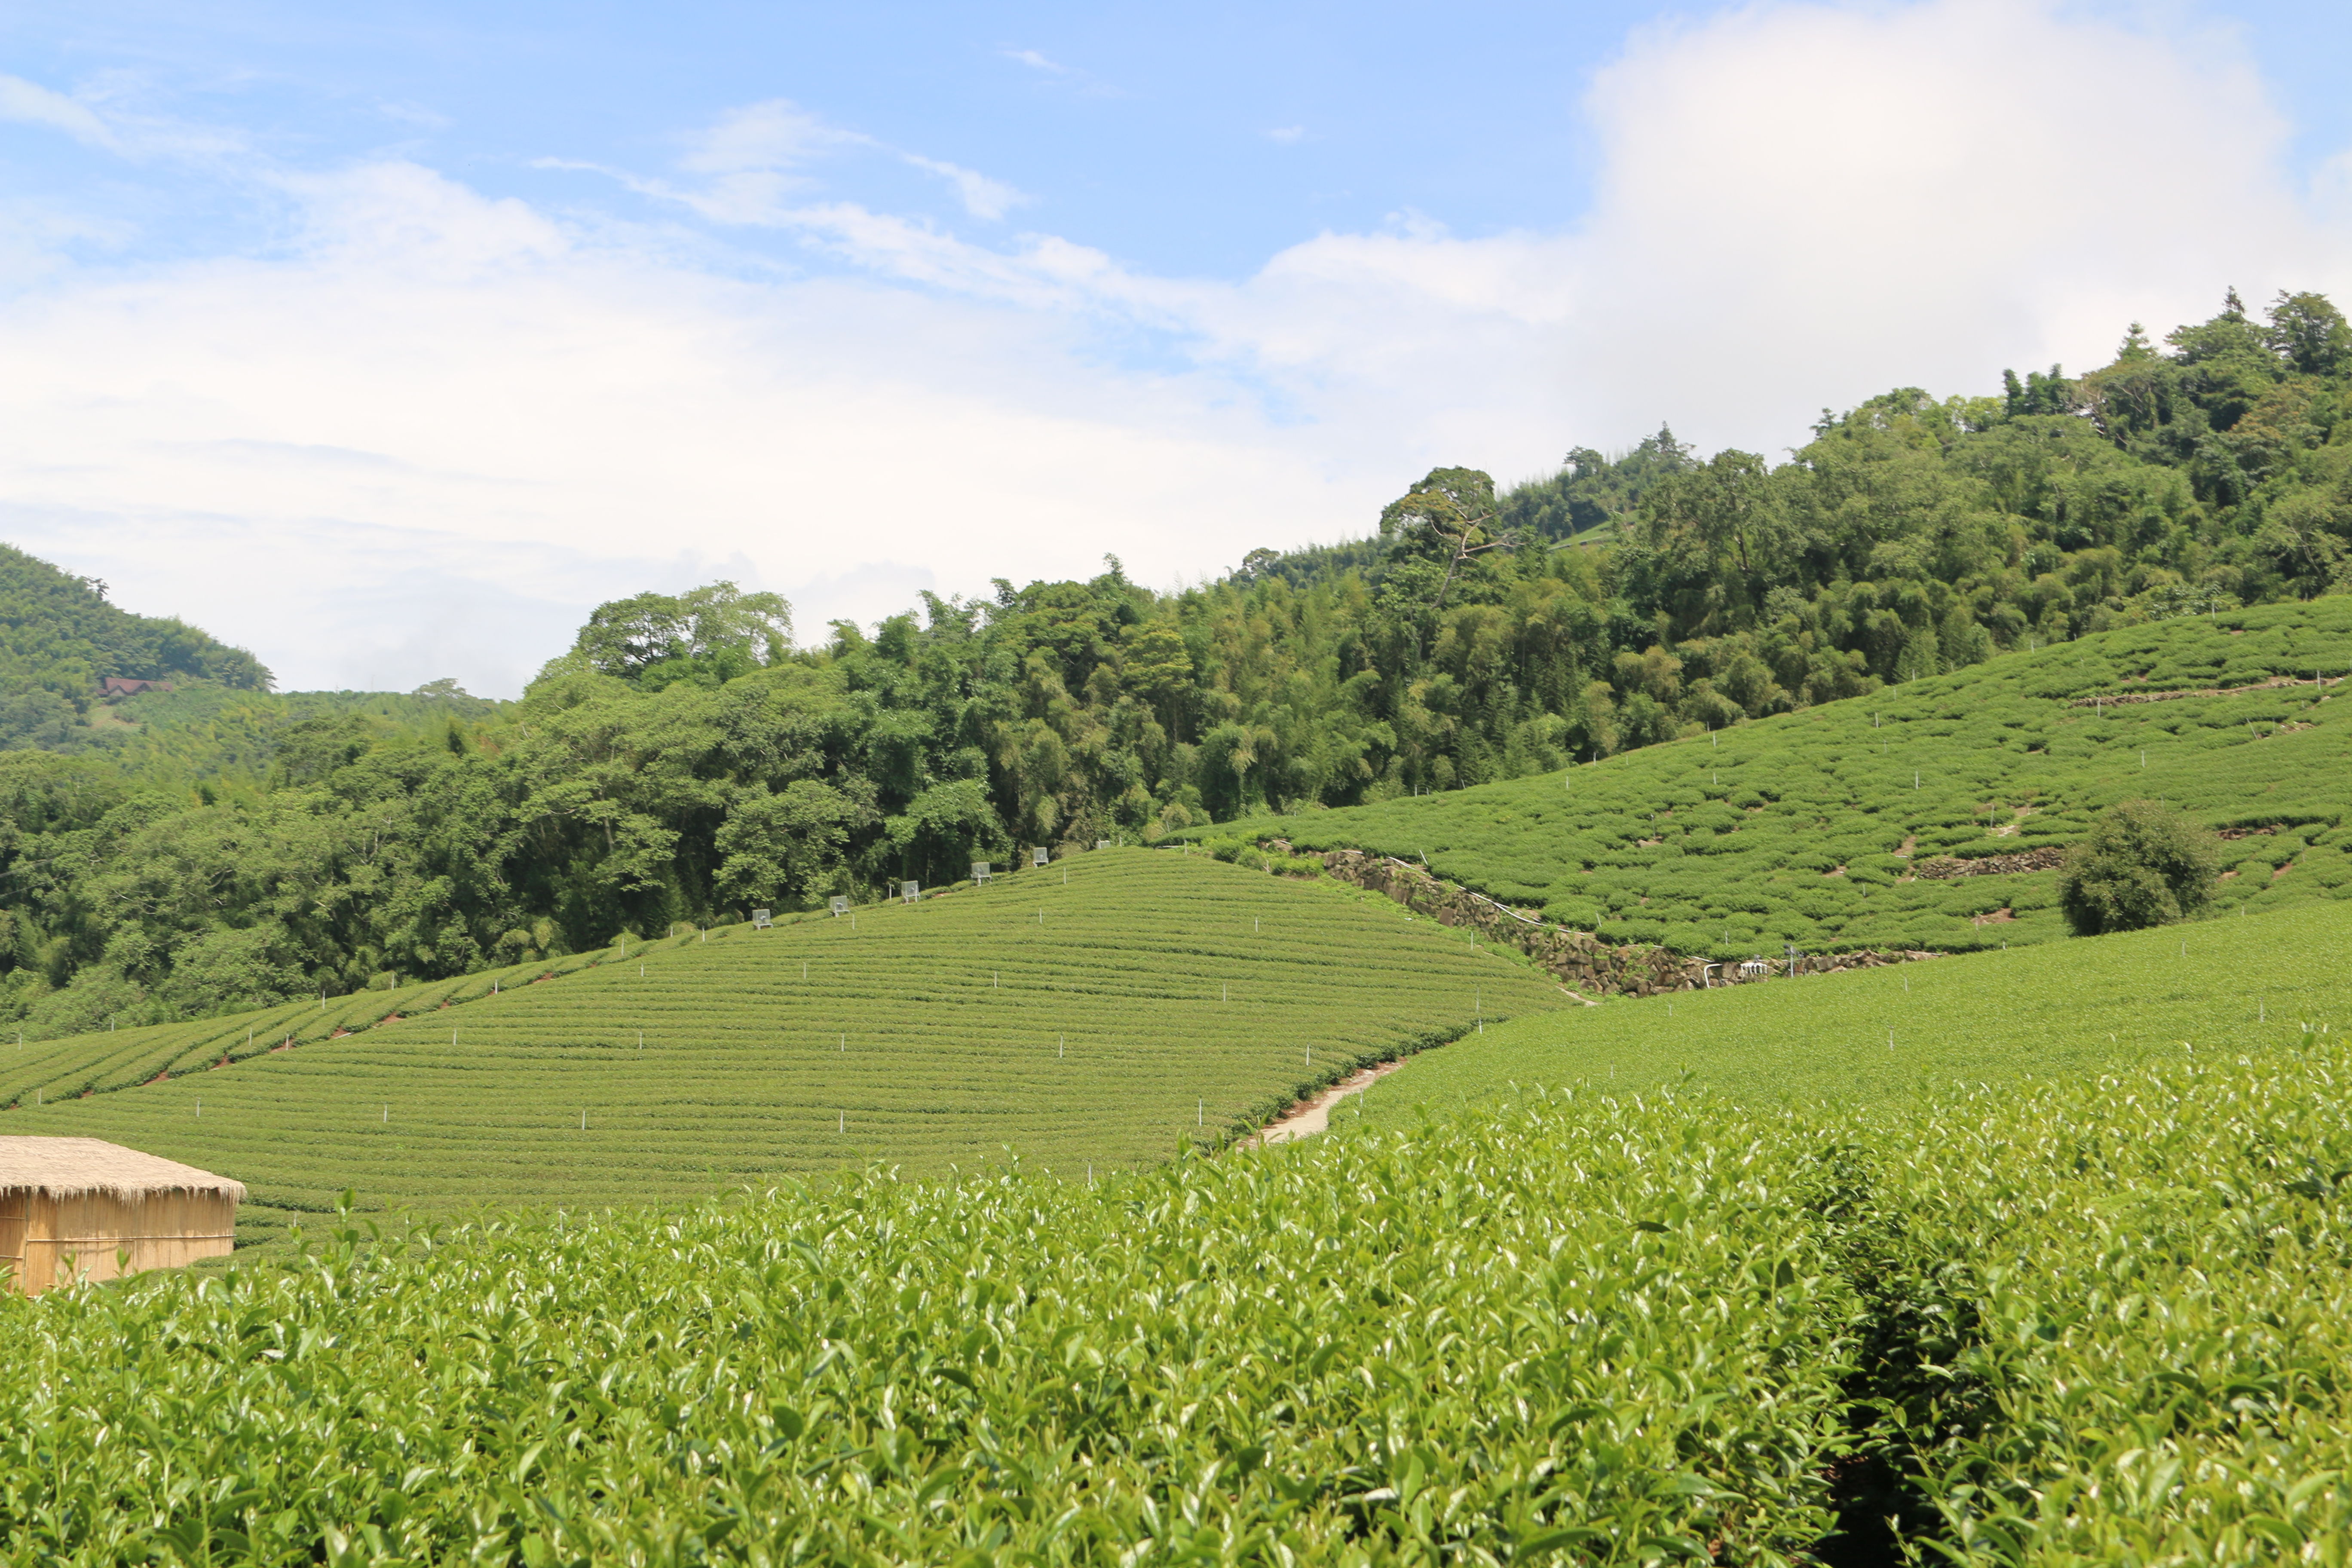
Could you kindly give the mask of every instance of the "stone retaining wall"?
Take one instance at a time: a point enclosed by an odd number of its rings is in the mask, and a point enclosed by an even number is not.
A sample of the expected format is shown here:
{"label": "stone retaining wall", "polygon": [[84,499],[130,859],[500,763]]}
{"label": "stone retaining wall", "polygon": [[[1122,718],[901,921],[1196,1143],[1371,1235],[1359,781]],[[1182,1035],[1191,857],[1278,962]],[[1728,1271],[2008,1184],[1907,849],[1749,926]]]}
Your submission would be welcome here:
{"label": "stone retaining wall", "polygon": [[2011,854],[1969,858],[1941,857],[1918,860],[1913,865],[1912,875],[1922,879],[1948,879],[1978,876],[2029,873],[2053,868],[2063,864],[2066,851],[2061,847],[2048,846]]}
{"label": "stone retaining wall", "polygon": [[[1322,855],[1327,873],[1339,880],[1379,892],[1441,924],[1474,929],[1486,937],[1520,949],[1572,989],[1589,996],[1621,994],[1641,996],[1788,976],[1790,966],[1785,958],[1772,958],[1767,973],[1742,977],[1739,963],[1719,963],[1679,954],[1662,946],[1606,944],[1591,933],[1553,925],[1437,878],[1421,867],[1354,850],[1339,849]],[[1940,956],[1931,952],[1868,952],[1801,955],[1795,960],[1795,973],[1807,974],[1874,967]],[[1292,852],[1287,842],[1275,839],[1262,847]]]}

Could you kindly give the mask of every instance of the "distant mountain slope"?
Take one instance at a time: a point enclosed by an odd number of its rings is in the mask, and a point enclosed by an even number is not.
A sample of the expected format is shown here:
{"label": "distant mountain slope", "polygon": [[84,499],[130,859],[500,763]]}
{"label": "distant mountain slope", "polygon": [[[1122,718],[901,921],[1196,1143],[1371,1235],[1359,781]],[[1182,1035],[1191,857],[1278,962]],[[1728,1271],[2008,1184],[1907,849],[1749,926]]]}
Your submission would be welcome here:
{"label": "distant mountain slope", "polygon": [[2165,798],[2234,836],[2217,906],[2224,914],[2352,893],[2346,762],[2352,759],[2352,703],[2340,695],[2352,667],[2352,598],[2331,598],[2120,629],[1853,699],[1637,751],[1569,771],[1442,795],[1233,824],[1216,834],[1288,838],[1302,850],[1352,847],[1426,863],[1440,875],[1613,942],[1658,943],[1721,958],[1866,947],[1982,949],[2060,936],[2053,872],[2003,858],[2071,842],[2103,806],[2131,795]]}
{"label": "distant mountain slope", "polygon": [[183,621],[133,615],[106,601],[103,583],[70,574],[10,546],[0,545],[0,749],[32,747],[69,752],[101,743],[109,724],[100,707],[100,684],[108,676],[175,682],[199,680],[238,691],[267,692],[272,684],[271,673],[247,651],[233,648]]}

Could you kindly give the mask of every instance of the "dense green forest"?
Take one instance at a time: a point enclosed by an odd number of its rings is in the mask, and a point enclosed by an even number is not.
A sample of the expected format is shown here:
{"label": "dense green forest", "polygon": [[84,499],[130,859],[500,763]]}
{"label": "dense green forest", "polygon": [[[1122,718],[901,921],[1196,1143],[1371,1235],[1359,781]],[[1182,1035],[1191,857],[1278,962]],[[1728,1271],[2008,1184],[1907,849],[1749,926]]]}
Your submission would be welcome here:
{"label": "dense green forest", "polygon": [[[2223,606],[2315,596],[2344,584],[2352,541],[2352,326],[2320,295],[2284,293],[2257,318],[2231,295],[2221,314],[2153,342],[2135,325],[2113,363],[2087,374],[2010,375],[2001,395],[1945,398],[1901,388],[1821,423],[1788,464],[1731,450],[1703,458],[1666,430],[1614,458],[1580,447],[1555,475],[1501,492],[1477,469],[1436,469],[1385,510],[1371,538],[1287,554],[1261,550],[1217,584],[1160,595],[1108,568],[1092,581],[1010,584],[795,647],[783,602],[724,585],[605,605],[515,705],[482,703],[454,690],[277,697],[257,663],[185,627],[121,616],[93,587],[11,552],[0,561],[10,699],[41,705],[0,755],[0,1012],[39,1034],[173,1017],[525,960],[758,905],[789,906],[906,876],[935,883],[1022,845],[1143,837],[1265,810],[1352,805],[1524,774],[1977,663],[2006,649]],[[97,675],[183,676],[175,691],[96,704]]]}

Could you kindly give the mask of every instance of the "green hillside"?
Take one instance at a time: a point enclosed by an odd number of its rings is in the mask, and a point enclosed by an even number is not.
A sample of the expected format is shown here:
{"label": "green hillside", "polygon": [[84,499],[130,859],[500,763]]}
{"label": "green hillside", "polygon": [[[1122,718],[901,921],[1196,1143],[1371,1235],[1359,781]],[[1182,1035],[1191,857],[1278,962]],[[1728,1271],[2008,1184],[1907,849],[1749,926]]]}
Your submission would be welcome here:
{"label": "green hillside", "polygon": [[2233,834],[2217,909],[2226,916],[2342,894],[2352,882],[2346,765],[2352,758],[2352,705],[2338,695],[2352,663],[2352,598],[2339,597],[2115,630],[1849,700],[1653,747],[1548,775],[1373,805],[1247,821],[1219,833],[1288,838],[1303,849],[1352,847],[1426,862],[1438,874],[1616,942],[1654,942],[1724,958],[1874,947],[1964,951],[2045,941],[2063,934],[2050,871],[1938,878],[1963,863],[2070,843],[2103,806],[2131,796],[2158,797]]}
{"label": "green hillside", "polygon": [[202,680],[227,689],[266,691],[270,675],[249,653],[230,647],[178,619],[136,616],[107,602],[105,584],[69,574],[7,545],[0,545],[0,750],[29,747],[69,751],[101,745],[116,727],[112,714],[100,700],[100,682],[107,677],[179,681]]}
{"label": "green hillside", "polygon": [[101,1136],[245,1179],[261,1207],[322,1208],[338,1190],[356,1186],[367,1204],[600,1205],[687,1197],[798,1173],[877,1160],[924,1174],[1017,1156],[1067,1175],[1162,1159],[1193,1141],[1214,1142],[1360,1063],[1457,1037],[1488,1020],[1563,1004],[1559,991],[1534,971],[1368,895],[1254,874],[1202,858],[1131,849],[1089,854],[909,905],[891,904],[757,931],[743,925],[600,959],[543,984],[526,983],[545,966],[428,986],[181,1026],[28,1046],[1,1085],[9,1132]]}
{"label": "green hillside", "polygon": [[2150,1056],[2226,1055],[2296,1043],[2314,1028],[2352,1019],[2352,902],[2314,901],[2274,912],[1895,966],[1646,998],[1521,1018],[1421,1058],[1351,1104],[1335,1125],[1412,1121],[1420,1108],[1569,1085],[1626,1094],[1674,1085],[1697,1086],[1760,1104],[1897,1101],[1945,1088],[2094,1074]]}

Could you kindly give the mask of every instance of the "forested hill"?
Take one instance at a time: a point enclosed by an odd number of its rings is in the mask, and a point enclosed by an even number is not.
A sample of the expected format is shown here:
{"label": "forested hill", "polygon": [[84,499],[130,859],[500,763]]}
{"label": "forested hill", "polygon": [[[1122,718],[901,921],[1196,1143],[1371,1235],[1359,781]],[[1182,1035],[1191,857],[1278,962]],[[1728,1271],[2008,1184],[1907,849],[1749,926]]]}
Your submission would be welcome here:
{"label": "forested hill", "polygon": [[155,618],[128,613],[107,601],[105,583],[72,575],[6,545],[0,545],[0,746],[73,750],[97,741],[89,721],[99,703],[100,680],[109,676],[163,681],[199,679],[238,689],[267,691],[271,675],[255,658],[174,618]]}
{"label": "forested hill", "polygon": [[1286,556],[1261,551],[1221,583],[1160,595],[1110,569],[1092,581],[1010,584],[795,648],[783,603],[722,585],[604,605],[512,710],[446,698],[415,714],[256,709],[235,768],[182,769],[0,754],[0,1009],[47,1033],[115,1016],[148,1021],[525,960],[762,904],[784,908],[906,876],[934,883],[1022,846],[1140,837],[1249,814],[1353,805],[1514,776],[1818,703],[2108,628],[2334,591],[2352,570],[2352,329],[2325,298],[2297,293],[2151,339],[2135,325],[2113,363],[2078,376],[2037,372],[1977,396],[1897,390],[1819,424],[1790,462],[1692,451],[1666,431],[1614,458],[1578,447],[1557,475],[1500,493],[1475,468],[1435,469],[1384,510],[1372,538]]}

